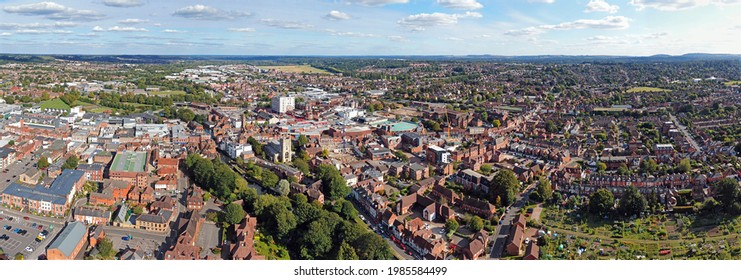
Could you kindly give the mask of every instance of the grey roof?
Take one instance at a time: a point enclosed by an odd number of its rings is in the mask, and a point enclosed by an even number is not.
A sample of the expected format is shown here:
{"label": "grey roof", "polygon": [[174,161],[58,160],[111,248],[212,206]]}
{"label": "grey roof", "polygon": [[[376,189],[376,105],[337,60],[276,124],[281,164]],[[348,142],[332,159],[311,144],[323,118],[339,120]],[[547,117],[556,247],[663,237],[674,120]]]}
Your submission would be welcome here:
{"label": "grey roof", "polygon": [[84,172],[79,170],[64,170],[54,181],[51,185],[49,189],[53,192],[58,195],[65,195],[69,194],[71,189],[77,181],[84,177]]}
{"label": "grey roof", "polygon": [[165,210],[161,210],[156,214],[143,214],[138,217],[137,216],[137,220],[141,220],[146,222],[157,223],[168,223],[172,215],[172,211]]}
{"label": "grey roof", "polygon": [[11,153],[16,153],[16,151],[12,149],[8,148],[0,148],[0,158],[4,158],[8,157]]}
{"label": "grey roof", "polygon": [[103,170],[104,168],[105,167],[101,164],[97,163],[92,163],[94,164],[79,164],[77,168],[77,170],[85,171],[86,170]]}
{"label": "grey roof", "polygon": [[44,201],[54,203],[52,204],[62,205],[66,204],[67,200],[65,196],[60,196],[50,192],[50,189],[43,186],[44,185],[29,186],[13,182],[3,191],[3,194],[7,194],[13,196],[35,201]]}
{"label": "grey roof", "polygon": [[74,212],[75,216],[79,216],[98,217],[103,218],[110,219],[111,215],[111,212],[106,210],[89,208],[87,207],[77,207]]}
{"label": "grey roof", "polygon": [[64,228],[53,242],[49,246],[46,250],[56,249],[60,250],[64,255],[70,257],[80,241],[84,238],[87,231],[85,225],[79,222],[71,222]]}

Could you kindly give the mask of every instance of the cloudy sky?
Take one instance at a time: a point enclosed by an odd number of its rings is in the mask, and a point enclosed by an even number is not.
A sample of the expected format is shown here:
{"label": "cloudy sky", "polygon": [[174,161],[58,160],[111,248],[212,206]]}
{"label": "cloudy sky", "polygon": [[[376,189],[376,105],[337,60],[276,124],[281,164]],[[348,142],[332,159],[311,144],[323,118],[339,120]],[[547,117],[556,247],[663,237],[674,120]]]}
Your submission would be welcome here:
{"label": "cloudy sky", "polygon": [[696,52],[719,53],[741,53],[741,0],[208,0],[56,0],[50,1],[0,0],[0,53],[71,54],[222,54],[245,55],[461,55],[473,54],[516,55],[550,54],[579,55],[585,54],[628,55],[677,54]]}

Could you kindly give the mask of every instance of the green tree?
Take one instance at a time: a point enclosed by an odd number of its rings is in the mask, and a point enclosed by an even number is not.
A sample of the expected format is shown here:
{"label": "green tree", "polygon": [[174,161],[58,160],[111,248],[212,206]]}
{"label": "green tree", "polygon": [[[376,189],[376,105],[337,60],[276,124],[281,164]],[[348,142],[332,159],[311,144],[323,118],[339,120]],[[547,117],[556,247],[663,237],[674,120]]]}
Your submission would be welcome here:
{"label": "green tree", "polygon": [[612,209],[614,205],[614,197],[612,193],[607,189],[601,188],[595,192],[590,195],[589,200],[589,212],[596,214],[601,215],[609,213]]}
{"label": "green tree", "polygon": [[602,162],[598,162],[597,165],[597,171],[600,173],[604,173],[606,170],[607,169],[607,165],[606,164]]}
{"label": "green tree", "polygon": [[509,205],[515,202],[516,196],[520,189],[520,184],[515,174],[511,170],[503,169],[494,176],[490,183],[489,189],[491,193],[490,197],[493,202],[499,196],[503,205]]}
{"label": "green tree", "polygon": [[143,210],[144,210],[142,206],[139,205],[135,206],[132,210],[133,214],[139,215],[143,214]]}
{"label": "green tree", "polygon": [[102,259],[104,259],[108,260],[113,258],[116,252],[114,251],[112,242],[109,238],[105,237],[97,244],[97,248]]}
{"label": "green tree", "polygon": [[304,159],[296,157],[292,161],[294,167],[301,171],[303,174],[308,176],[310,173],[310,168],[308,164]]}
{"label": "green tree", "polygon": [[547,201],[551,199],[552,197],[553,192],[550,180],[544,178],[539,180],[535,190],[543,201]]}
{"label": "green tree", "polygon": [[45,169],[49,167],[50,165],[50,164],[47,159],[47,157],[43,156],[41,157],[40,157],[37,163],[37,167],[40,169]]}
{"label": "green tree", "polygon": [[358,216],[358,211],[350,201],[342,199],[341,204],[341,209],[339,213],[341,217],[347,220],[351,220],[356,219],[354,218]]}
{"label": "green tree", "polygon": [[655,160],[651,159],[647,159],[649,160],[642,161],[640,165],[641,172],[651,174],[657,171],[658,165]]}
{"label": "green tree", "polygon": [[304,135],[300,135],[297,140],[297,142],[299,147],[303,147],[309,142],[307,137]]}
{"label": "green tree", "polygon": [[237,224],[241,222],[245,217],[246,214],[243,208],[239,205],[234,203],[230,203],[225,207],[224,214],[224,221],[225,221],[230,224]]}
{"label": "green tree", "polygon": [[741,191],[739,191],[739,185],[734,179],[730,178],[725,178],[720,181],[716,185],[714,198],[723,205],[724,208],[729,209],[738,200],[741,195]]}
{"label": "green tree", "polygon": [[618,211],[622,214],[628,216],[637,215],[646,210],[647,205],[647,201],[645,197],[639,193],[638,189],[634,186],[630,186],[623,194],[618,204]]}
{"label": "green tree", "polygon": [[498,128],[501,127],[501,121],[497,119],[496,119],[492,121],[492,125],[494,128]]}
{"label": "green tree", "polygon": [[350,189],[347,185],[345,180],[337,169],[332,165],[322,164],[317,167],[317,173],[318,177],[322,180],[322,184],[324,189],[324,193],[328,195],[330,199],[334,200],[336,199],[343,198],[350,193]]}
{"label": "green tree", "polygon": [[472,230],[477,232],[483,229],[484,225],[483,220],[478,216],[473,216],[470,221],[469,224],[469,226]]}
{"label": "green tree", "polygon": [[359,258],[363,260],[389,260],[393,258],[393,254],[388,244],[378,235],[372,232],[367,232],[356,239],[355,244],[356,252]]}
{"label": "green tree", "polygon": [[79,158],[75,155],[70,155],[72,156],[68,157],[62,166],[62,170],[67,169],[73,170],[76,169],[79,163]]}
{"label": "green tree", "polygon": [[620,165],[620,167],[618,167],[617,172],[618,175],[629,175],[632,173],[631,171],[627,166],[627,165],[623,163],[623,164]]}
{"label": "green tree", "polygon": [[335,258],[333,259],[340,260],[358,260],[359,258],[356,253],[354,248],[346,242],[342,242],[338,250]]}
{"label": "green tree", "polygon": [[280,195],[286,196],[289,194],[290,190],[290,184],[287,180],[283,179],[278,182],[277,191]]}
{"label": "green tree", "polygon": [[483,174],[487,175],[491,173],[493,167],[489,164],[482,164],[480,168],[480,170]]}
{"label": "green tree", "polygon": [[398,150],[394,152],[394,154],[399,160],[403,162],[407,162],[409,161],[408,157],[405,153],[400,150]]}
{"label": "green tree", "polygon": [[327,149],[323,149],[321,155],[324,158],[328,158],[329,152]]}
{"label": "green tree", "polygon": [[688,158],[681,159],[676,169],[678,173],[687,173],[691,170],[691,166],[690,161]]}
{"label": "green tree", "polygon": [[269,170],[263,171],[263,172],[261,180],[261,185],[268,188],[275,188],[279,180],[279,177],[273,172]]}
{"label": "green tree", "polygon": [[458,229],[460,225],[459,224],[455,219],[448,219],[448,221],[446,221],[445,226],[446,232],[451,233],[455,233]]}

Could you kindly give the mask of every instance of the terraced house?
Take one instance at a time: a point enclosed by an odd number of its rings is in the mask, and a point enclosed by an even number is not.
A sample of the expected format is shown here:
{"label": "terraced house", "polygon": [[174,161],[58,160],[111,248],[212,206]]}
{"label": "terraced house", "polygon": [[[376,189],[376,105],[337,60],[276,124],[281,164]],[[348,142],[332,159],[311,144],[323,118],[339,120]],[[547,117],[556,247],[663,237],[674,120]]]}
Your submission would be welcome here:
{"label": "terraced house", "polygon": [[2,202],[5,206],[20,208],[30,212],[50,214],[57,216],[63,216],[67,210],[76,192],[82,188],[85,182],[84,172],[76,170],[65,170],[48,186],[43,184],[31,185],[15,182],[8,186],[2,193]]}

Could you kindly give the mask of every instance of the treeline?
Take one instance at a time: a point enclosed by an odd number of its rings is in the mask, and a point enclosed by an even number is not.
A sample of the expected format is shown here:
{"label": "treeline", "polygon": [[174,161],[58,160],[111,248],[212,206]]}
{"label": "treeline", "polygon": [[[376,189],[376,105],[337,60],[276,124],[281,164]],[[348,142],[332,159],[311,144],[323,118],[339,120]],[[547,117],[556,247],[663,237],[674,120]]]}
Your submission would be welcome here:
{"label": "treeline", "polygon": [[243,196],[248,187],[247,182],[232,170],[227,164],[223,163],[217,159],[211,160],[206,159],[197,154],[189,154],[186,158],[185,164],[187,168],[196,184],[200,186],[205,190],[214,195],[221,200],[228,202],[236,200]]}
{"label": "treeline", "polygon": [[246,211],[257,217],[260,230],[278,243],[287,245],[291,259],[316,260],[385,260],[393,258],[393,254],[387,243],[379,236],[350,218],[358,217],[349,201],[335,202],[336,207],[328,203],[326,207],[318,203],[309,203],[306,197],[302,194],[293,194],[289,197],[282,196],[260,195],[253,189],[249,189],[244,199]]}

